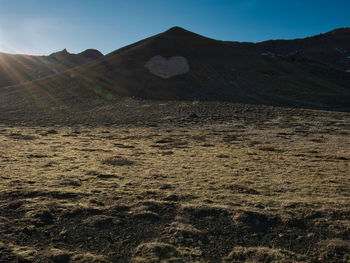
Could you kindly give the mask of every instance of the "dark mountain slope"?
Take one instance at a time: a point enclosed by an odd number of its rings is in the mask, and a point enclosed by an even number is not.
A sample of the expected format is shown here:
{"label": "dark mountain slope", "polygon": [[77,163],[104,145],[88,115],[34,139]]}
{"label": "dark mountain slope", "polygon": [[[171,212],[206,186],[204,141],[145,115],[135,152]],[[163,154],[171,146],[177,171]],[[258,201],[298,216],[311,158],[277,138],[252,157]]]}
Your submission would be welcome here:
{"label": "dark mountain slope", "polygon": [[[344,111],[350,111],[350,74],[304,56],[262,54],[261,44],[255,44],[219,41],[204,37],[180,28],[176,27],[167,31],[125,47],[85,65],[23,85],[0,90],[0,103],[3,112],[10,111],[33,111],[37,108],[53,111],[92,111],[95,106],[107,104],[120,97],[127,96],[144,99],[171,100],[188,100],[227,101],[243,103],[300,107]],[[64,52],[58,56],[64,57]]]}
{"label": "dark mountain slope", "polygon": [[[80,73],[85,76],[87,71],[92,80],[98,80],[102,86],[110,92],[118,95],[133,96],[151,99],[175,99],[226,100],[249,103],[301,105],[336,105],[340,106],[348,102],[344,99],[337,101],[338,94],[340,99],[349,95],[349,77],[341,72],[331,69],[325,65],[307,58],[293,58],[289,56],[274,57],[261,55],[260,49],[253,50],[247,45],[240,43],[228,43],[207,38],[176,27],[163,33],[110,53],[101,60],[92,63],[81,69]],[[161,56],[167,59],[176,56],[184,57],[187,61],[189,66],[189,72],[168,78],[164,78],[154,75],[145,66],[154,56]]]}
{"label": "dark mountain slope", "polygon": [[90,61],[103,57],[103,55],[97,50],[90,49],[78,54],[74,54],[68,53],[66,49],[62,51],[46,56],[13,55],[13,54],[0,53],[0,87],[14,85],[38,79],[64,71],[71,68],[85,64]]}
{"label": "dark mountain slope", "polygon": [[277,55],[302,57],[323,63],[340,70],[345,71],[350,69],[350,28],[341,28],[326,33],[304,39],[286,40],[274,40],[258,43],[253,47],[261,52],[272,52]]}

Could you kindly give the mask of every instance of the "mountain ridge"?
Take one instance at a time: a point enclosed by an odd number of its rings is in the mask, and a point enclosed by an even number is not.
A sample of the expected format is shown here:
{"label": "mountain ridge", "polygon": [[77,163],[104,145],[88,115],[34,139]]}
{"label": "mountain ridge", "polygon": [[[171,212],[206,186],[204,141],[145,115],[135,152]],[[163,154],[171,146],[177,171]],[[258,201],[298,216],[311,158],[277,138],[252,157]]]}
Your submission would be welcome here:
{"label": "mountain ridge", "polygon": [[[318,52],[332,55],[336,51],[334,47],[338,40],[328,36],[334,45],[325,53],[323,49],[324,43],[317,45],[305,45],[305,52],[295,52],[296,43],[300,46],[300,41],[286,40],[287,45],[274,42],[261,43],[227,42],[208,38],[178,27],[174,27],[162,33],[150,37],[116,50],[102,57],[48,76],[43,76],[39,79],[19,84],[8,89],[0,88],[0,103],[3,115],[15,111],[21,116],[30,112],[32,116],[41,111],[40,119],[44,108],[55,114],[68,115],[72,112],[91,112],[99,105],[107,105],[116,103],[124,98],[132,98],[140,100],[225,101],[235,103],[293,107],[340,111],[350,111],[350,74],[346,73],[337,59],[325,60],[323,56],[314,57]],[[349,44],[346,33],[339,43],[343,45]],[[320,38],[311,38],[311,43]]]}
{"label": "mountain ridge", "polygon": [[103,57],[103,54],[94,49],[89,49],[77,54],[69,53],[66,48],[61,51],[55,52],[47,56],[35,56],[23,54],[14,54],[0,53],[0,87],[21,84],[27,81],[33,81],[50,75],[54,75],[74,67],[83,65],[93,60]]}

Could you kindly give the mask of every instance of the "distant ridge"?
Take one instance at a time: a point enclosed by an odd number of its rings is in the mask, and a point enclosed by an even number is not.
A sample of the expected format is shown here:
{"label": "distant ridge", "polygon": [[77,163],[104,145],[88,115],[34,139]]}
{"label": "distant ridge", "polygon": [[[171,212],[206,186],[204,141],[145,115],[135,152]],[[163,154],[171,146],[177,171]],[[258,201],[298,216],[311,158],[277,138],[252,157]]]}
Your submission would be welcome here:
{"label": "distant ridge", "polygon": [[259,43],[254,47],[261,51],[272,51],[284,55],[292,54],[326,64],[336,69],[344,71],[350,69],[350,58],[349,60],[350,52],[350,30],[349,26],[348,27],[336,29],[326,33],[302,39],[288,40],[272,40]]}
{"label": "distant ridge", "polygon": [[0,53],[0,87],[5,86],[9,86],[35,80],[62,72],[74,67],[83,65],[93,60],[103,57],[103,54],[94,49],[88,49],[78,54],[73,54],[68,52],[66,48],[61,51],[53,53],[48,56],[35,56],[15,54]]}
{"label": "distant ridge", "polygon": [[91,60],[99,59],[99,58],[103,57],[103,54],[99,51],[95,49],[88,49],[78,54],[80,56],[86,57],[87,58]]}

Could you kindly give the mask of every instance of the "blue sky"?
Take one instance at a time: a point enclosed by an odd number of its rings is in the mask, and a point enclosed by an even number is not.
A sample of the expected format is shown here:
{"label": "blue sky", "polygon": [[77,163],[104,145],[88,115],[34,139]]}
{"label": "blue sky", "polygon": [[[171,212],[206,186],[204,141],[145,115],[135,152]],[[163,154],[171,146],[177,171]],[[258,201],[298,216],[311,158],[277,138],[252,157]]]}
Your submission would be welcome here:
{"label": "blue sky", "polygon": [[249,41],[256,42],[271,39],[288,39],[308,36],[326,32],[335,28],[350,26],[350,0],[208,0],[0,0],[0,52],[46,55],[64,48],[73,53],[80,52],[88,48],[95,48],[106,54],[126,45],[166,30],[173,26],[180,26],[200,34],[217,39],[236,41]]}

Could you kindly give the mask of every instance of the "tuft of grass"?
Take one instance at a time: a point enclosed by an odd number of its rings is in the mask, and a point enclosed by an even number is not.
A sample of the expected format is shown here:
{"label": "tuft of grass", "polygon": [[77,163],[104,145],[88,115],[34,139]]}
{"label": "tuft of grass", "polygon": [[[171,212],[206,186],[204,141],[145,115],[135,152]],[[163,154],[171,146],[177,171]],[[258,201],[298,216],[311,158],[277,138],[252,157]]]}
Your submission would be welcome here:
{"label": "tuft of grass", "polygon": [[70,262],[83,263],[108,263],[111,261],[109,261],[102,255],[96,255],[89,253],[82,254],[84,253],[80,254],[77,254],[71,257]]}
{"label": "tuft of grass", "polygon": [[102,163],[103,164],[105,164],[115,166],[126,166],[133,165],[134,163],[134,161],[129,160],[125,158],[119,156],[115,156],[113,157],[109,157],[103,160]]}
{"label": "tuft of grass", "polygon": [[11,133],[6,136],[15,140],[35,140],[36,138],[35,136],[29,135],[24,135],[20,133]]}
{"label": "tuft of grass", "polygon": [[292,252],[279,249],[275,249],[266,247],[237,247],[232,250],[224,261],[225,262],[277,262],[305,262],[303,257]]}
{"label": "tuft of grass", "polygon": [[29,247],[13,247],[12,251],[14,255],[16,255],[18,262],[33,262],[36,256],[37,252],[37,251]]}
{"label": "tuft of grass", "polygon": [[148,243],[144,243],[138,246],[135,250],[134,255],[131,261],[131,262],[135,263],[158,262],[182,262],[180,258],[179,259],[180,254],[175,247],[171,245],[166,243],[156,242],[150,242]]}
{"label": "tuft of grass", "polygon": [[276,148],[272,146],[262,146],[257,148],[262,151],[278,152],[283,152],[283,150]]}
{"label": "tuft of grass", "polygon": [[240,193],[248,194],[259,195],[260,193],[254,189],[248,186],[238,184],[235,184],[228,186],[228,189],[232,190],[233,192]]}

